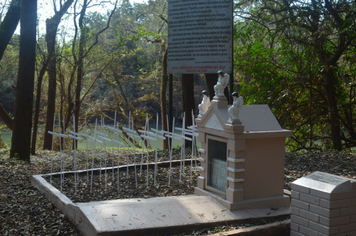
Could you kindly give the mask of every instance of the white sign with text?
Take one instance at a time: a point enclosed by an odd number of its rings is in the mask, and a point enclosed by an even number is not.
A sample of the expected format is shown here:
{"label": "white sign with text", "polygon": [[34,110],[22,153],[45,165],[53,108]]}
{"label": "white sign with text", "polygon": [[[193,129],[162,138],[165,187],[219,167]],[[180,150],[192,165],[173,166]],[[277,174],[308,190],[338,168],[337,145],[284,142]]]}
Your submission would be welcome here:
{"label": "white sign with text", "polygon": [[231,73],[232,69],[232,31],[233,19],[232,10],[233,0],[168,0],[168,74],[188,74],[211,73],[215,73],[219,70],[223,70],[226,73]]}

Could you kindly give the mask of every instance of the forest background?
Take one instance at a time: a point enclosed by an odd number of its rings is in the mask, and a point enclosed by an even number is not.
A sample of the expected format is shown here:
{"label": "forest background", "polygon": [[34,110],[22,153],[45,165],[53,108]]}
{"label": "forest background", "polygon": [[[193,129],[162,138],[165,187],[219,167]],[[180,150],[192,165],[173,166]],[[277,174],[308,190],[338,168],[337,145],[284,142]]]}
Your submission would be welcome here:
{"label": "forest background", "polygon": [[[33,153],[40,148],[51,149],[52,138],[47,131],[52,129],[55,112],[63,117],[61,125],[63,133],[72,128],[72,114],[76,115],[76,130],[83,128],[84,120],[92,122],[103,114],[108,121],[113,118],[114,111],[118,111],[118,119],[121,124],[127,123],[129,111],[133,114],[136,130],[143,128],[146,113],[152,120],[158,112],[162,118],[162,128],[166,130],[167,98],[167,0],[150,0],[144,3],[131,4],[128,0],[117,1],[81,0],[53,0],[53,13],[45,22],[45,33],[39,34],[41,23],[36,22],[34,74],[32,79],[21,82],[24,77],[21,73],[21,40],[24,24],[19,35],[15,29],[25,13],[37,12],[36,8],[21,8],[22,0],[2,0],[0,7],[0,71],[0,97],[2,126],[13,130],[11,156],[19,155],[21,159],[29,160],[29,153],[20,150],[25,145]],[[338,0],[312,0],[308,1],[282,0],[249,1],[234,0],[234,90],[244,97],[245,104],[268,104],[283,128],[293,130],[293,136],[287,140],[288,151],[302,151],[351,150],[356,144],[355,118],[356,72],[356,1]],[[201,100],[201,91],[206,88],[213,97],[212,86],[216,83],[217,75],[173,75],[173,115],[179,122],[185,110],[188,117],[192,108],[197,115],[197,105]],[[28,135],[15,131],[20,127],[16,110],[30,110],[27,126]],[[21,86],[30,91],[30,104],[15,103],[21,93]],[[30,136],[31,144],[23,145],[22,136]],[[32,5],[37,5],[37,0],[31,0]],[[91,11],[95,8],[105,9],[98,11]],[[21,138],[17,138],[15,133],[20,133]]]}

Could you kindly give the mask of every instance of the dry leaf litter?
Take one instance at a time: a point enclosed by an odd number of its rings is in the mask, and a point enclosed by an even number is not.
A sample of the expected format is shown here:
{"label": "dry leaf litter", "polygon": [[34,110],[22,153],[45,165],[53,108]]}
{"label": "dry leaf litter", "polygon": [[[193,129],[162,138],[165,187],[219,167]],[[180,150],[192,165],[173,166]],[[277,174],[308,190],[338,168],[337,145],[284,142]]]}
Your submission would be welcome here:
{"label": "dry leaf litter", "polygon": [[[80,233],[70,221],[50,202],[36,189],[31,184],[30,179],[32,175],[50,173],[51,169],[51,156],[53,161],[52,171],[57,173],[60,169],[60,152],[38,151],[37,155],[31,156],[31,164],[27,164],[17,160],[9,159],[8,150],[0,150],[0,235],[80,235]],[[112,181],[112,172],[107,170],[107,176],[103,171],[101,176],[95,175],[93,183],[93,193],[90,194],[90,183],[87,179],[87,173],[83,172],[80,176],[80,180],[75,195],[73,175],[65,176],[65,181],[63,185],[63,191],[73,202],[82,202],[125,198],[174,196],[181,195],[193,194],[197,176],[199,176],[199,171],[193,168],[192,175],[192,181],[190,181],[190,162],[187,160],[184,173],[181,177],[181,182],[179,182],[179,163],[172,168],[173,175],[169,186],[168,181],[169,165],[158,168],[156,188],[153,184],[154,168],[149,168],[149,187],[146,189],[146,179],[147,173],[144,166],[140,177],[140,166],[138,165],[136,170],[138,187],[136,187],[133,169],[130,170],[128,179],[126,169],[120,170],[120,192],[117,191],[117,172],[114,172],[114,181]],[[308,154],[286,154],[285,177],[285,188],[290,190],[290,183],[299,178],[314,171],[320,171],[356,179],[356,155],[344,153],[312,153]],[[216,225],[212,228],[200,229],[178,235],[203,235],[269,223],[273,221],[280,221],[287,217],[272,219],[251,220],[237,224]],[[77,152],[77,169],[85,169],[88,163],[91,164],[93,154],[89,152],[89,160],[87,164],[87,153],[84,149]],[[73,152],[63,151],[64,170],[73,170]],[[112,162],[117,163],[117,155],[109,150],[106,158],[108,167]],[[160,162],[168,160],[168,153],[161,151],[158,155]],[[120,164],[126,163],[127,154],[123,152],[120,156]],[[173,159],[180,159],[181,151],[175,150]],[[59,187],[59,179],[52,177],[53,186]],[[98,167],[100,160],[96,156],[93,166]],[[141,154],[136,153],[136,162],[140,164]],[[133,151],[129,155],[129,162],[133,163]],[[154,154],[150,153],[149,161],[154,161]],[[105,160],[102,156],[102,166]]]}

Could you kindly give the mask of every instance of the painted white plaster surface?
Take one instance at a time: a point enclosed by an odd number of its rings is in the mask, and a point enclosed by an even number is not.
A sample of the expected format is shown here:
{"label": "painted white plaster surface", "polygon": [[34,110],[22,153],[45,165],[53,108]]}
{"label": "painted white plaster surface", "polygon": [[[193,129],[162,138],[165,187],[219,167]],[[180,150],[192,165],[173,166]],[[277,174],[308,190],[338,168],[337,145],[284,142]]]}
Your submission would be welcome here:
{"label": "painted white plaster surface", "polygon": [[213,114],[209,119],[206,124],[205,127],[208,128],[214,129],[222,131],[224,131],[224,129],[216,115],[217,114]]}

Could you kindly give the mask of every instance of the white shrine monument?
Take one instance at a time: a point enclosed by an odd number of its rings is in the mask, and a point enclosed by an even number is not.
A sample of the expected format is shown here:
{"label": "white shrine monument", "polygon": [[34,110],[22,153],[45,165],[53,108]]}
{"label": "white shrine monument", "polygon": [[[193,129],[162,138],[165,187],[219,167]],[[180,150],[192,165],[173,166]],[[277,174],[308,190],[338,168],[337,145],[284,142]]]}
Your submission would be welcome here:
{"label": "white shrine monument", "polygon": [[234,98],[234,104],[229,107],[226,97],[221,93],[216,93],[208,110],[201,112],[196,119],[201,145],[200,153],[201,171],[195,190],[195,195],[208,195],[214,198],[229,210],[254,209],[285,207],[290,207],[290,198],[284,194],[285,138],[292,135],[293,131],[282,129],[275,117],[267,105],[243,105],[243,97],[238,98],[237,93],[232,94]]}

